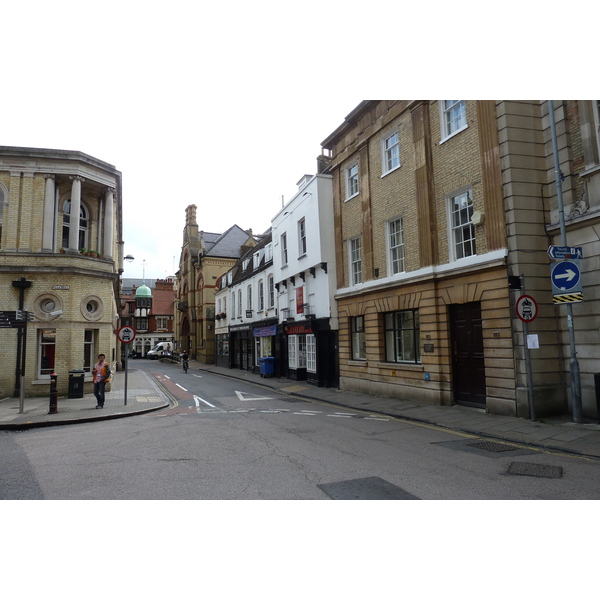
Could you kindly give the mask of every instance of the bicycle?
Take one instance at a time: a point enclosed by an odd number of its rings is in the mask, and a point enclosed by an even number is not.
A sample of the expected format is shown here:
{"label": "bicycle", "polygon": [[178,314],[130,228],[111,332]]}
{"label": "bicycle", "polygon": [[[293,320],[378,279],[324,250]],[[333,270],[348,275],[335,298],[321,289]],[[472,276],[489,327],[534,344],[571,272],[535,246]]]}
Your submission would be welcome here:
{"label": "bicycle", "polygon": [[183,360],[182,363],[183,369],[186,374],[188,371],[189,365],[189,361],[187,360]]}

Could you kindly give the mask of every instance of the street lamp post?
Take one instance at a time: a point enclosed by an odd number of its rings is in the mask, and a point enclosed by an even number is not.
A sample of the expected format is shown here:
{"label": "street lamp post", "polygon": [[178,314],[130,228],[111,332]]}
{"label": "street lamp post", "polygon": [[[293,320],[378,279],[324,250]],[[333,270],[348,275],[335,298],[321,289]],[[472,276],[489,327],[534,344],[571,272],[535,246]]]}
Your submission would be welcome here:
{"label": "street lamp post", "polygon": [[[124,405],[127,405],[128,380],[128,364],[129,342],[125,346],[124,358],[125,356],[124,365]],[[129,263],[133,262],[134,258],[132,255],[129,254],[123,258]],[[121,346],[123,343],[121,340]]]}
{"label": "street lamp post", "polygon": [[[17,351],[15,377],[14,397],[21,397],[24,392],[23,386],[23,382],[25,371],[26,345],[26,336],[27,318],[23,323],[18,325],[17,332]],[[17,280],[12,282],[12,286],[19,290],[19,304],[18,311],[24,311],[24,296],[25,290],[31,286],[33,282],[25,280],[25,277],[22,277]],[[23,401],[21,399],[21,410]]]}

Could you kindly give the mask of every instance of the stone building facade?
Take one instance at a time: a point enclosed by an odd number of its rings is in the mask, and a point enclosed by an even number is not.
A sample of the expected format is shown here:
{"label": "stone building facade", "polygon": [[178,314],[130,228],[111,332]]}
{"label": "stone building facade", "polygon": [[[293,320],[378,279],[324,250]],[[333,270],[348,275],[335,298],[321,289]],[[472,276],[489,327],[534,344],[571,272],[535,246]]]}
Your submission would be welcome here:
{"label": "stone building facade", "polygon": [[98,353],[103,352],[114,367],[118,358],[115,331],[118,321],[119,276],[122,270],[121,174],[114,166],[80,152],[32,148],[0,147],[0,310],[4,316],[19,308],[28,311],[30,322],[17,324],[5,319],[0,335],[8,366],[0,374],[0,395],[7,396],[23,392],[28,397],[48,394],[51,373],[56,371],[59,395],[67,391],[70,370],[84,370],[86,391],[91,389],[91,369]]}
{"label": "stone building facade", "polygon": [[186,350],[191,357],[205,364],[213,364],[215,360],[215,292],[217,279],[233,266],[240,256],[257,244],[251,230],[245,231],[235,224],[222,234],[199,231],[196,215],[197,205],[189,205],[187,209],[179,267],[176,277],[175,331],[177,351]]}
{"label": "stone building facade", "polygon": [[[333,175],[340,325],[340,387],[407,399],[415,398],[438,404],[462,403],[494,413],[521,416],[560,414],[573,412],[567,314],[553,296],[548,246],[562,243],[559,228],[556,175],[547,101],[364,101],[345,120],[322,144],[326,172]],[[584,415],[595,416],[593,374],[599,371],[598,243],[600,159],[598,102],[560,101],[555,103],[556,131],[569,245],[582,247],[581,273],[584,301],[573,305]],[[525,340],[524,326],[515,309],[517,299],[526,292],[537,302],[538,316],[528,324],[529,341]]]}

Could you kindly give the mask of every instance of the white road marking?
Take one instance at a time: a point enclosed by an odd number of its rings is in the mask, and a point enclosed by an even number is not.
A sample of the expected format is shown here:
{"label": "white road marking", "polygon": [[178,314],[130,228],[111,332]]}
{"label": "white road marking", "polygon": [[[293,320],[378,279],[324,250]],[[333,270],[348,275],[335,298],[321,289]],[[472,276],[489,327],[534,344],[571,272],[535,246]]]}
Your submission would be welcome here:
{"label": "white road marking", "polygon": [[390,420],[386,418],[374,417],[365,417],[365,420],[373,420],[384,421],[388,421]]}
{"label": "white road marking", "polygon": [[316,414],[315,413],[301,412],[295,412],[291,414],[293,414],[307,416],[316,416]]}
{"label": "white road marking", "polygon": [[201,375],[193,374],[194,378],[195,377],[201,378],[203,376]]}
{"label": "white road marking", "polygon": [[[244,401],[265,400],[270,400],[274,398],[268,397],[263,397],[259,396],[249,393],[245,393],[240,391],[236,391],[235,393],[240,401]],[[245,397],[245,396],[249,396],[250,397]]]}
{"label": "white road marking", "polygon": [[188,390],[179,384],[177,382],[176,386],[181,388],[182,390],[187,392]]}
{"label": "white road marking", "polygon": [[329,414],[325,416],[331,417],[346,418],[350,418],[353,416],[351,415],[333,414]]}
{"label": "white road marking", "polygon": [[197,407],[199,407],[199,401],[200,401],[212,408],[214,408],[216,407],[207,401],[195,395],[194,396],[194,400],[196,404]]}

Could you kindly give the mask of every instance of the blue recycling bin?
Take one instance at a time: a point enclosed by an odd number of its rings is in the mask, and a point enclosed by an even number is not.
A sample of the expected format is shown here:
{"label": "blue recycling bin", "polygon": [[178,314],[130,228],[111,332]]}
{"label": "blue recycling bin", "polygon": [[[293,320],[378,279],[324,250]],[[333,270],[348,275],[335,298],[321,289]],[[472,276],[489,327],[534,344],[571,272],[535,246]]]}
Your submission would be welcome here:
{"label": "blue recycling bin", "polygon": [[265,357],[259,358],[260,368],[260,373],[261,377],[269,377],[273,376],[274,372],[274,357]]}

